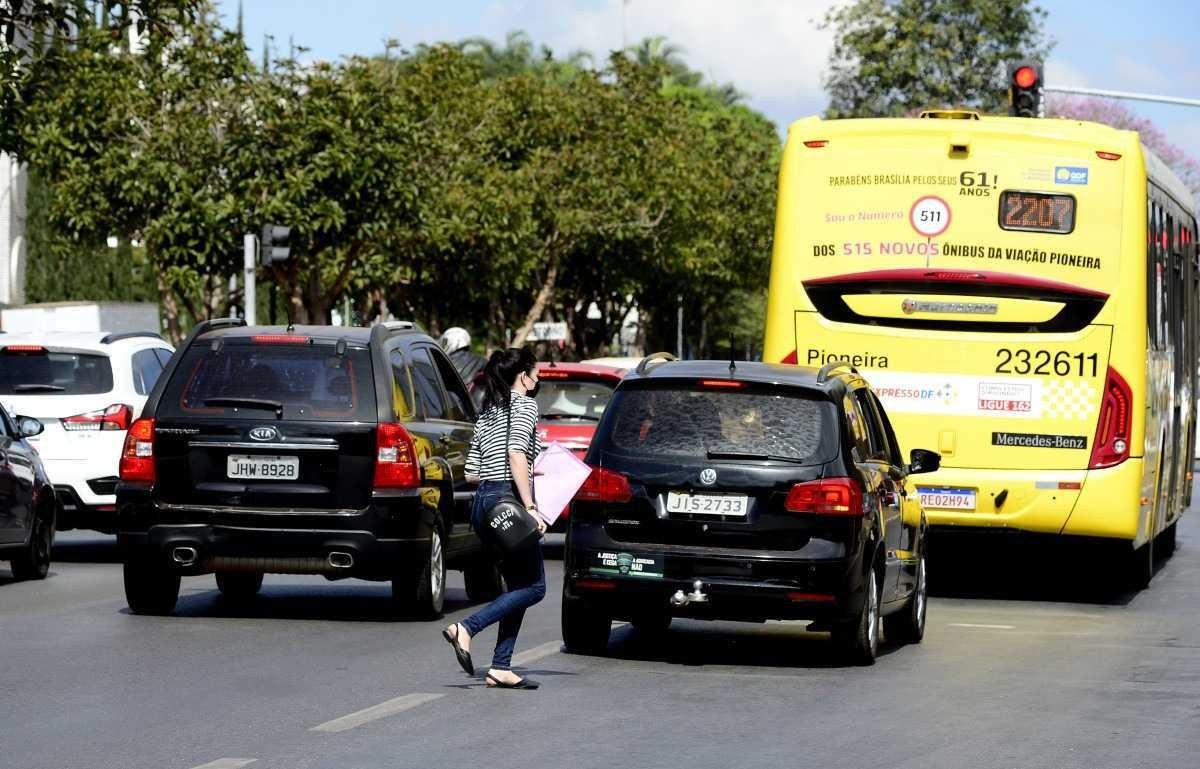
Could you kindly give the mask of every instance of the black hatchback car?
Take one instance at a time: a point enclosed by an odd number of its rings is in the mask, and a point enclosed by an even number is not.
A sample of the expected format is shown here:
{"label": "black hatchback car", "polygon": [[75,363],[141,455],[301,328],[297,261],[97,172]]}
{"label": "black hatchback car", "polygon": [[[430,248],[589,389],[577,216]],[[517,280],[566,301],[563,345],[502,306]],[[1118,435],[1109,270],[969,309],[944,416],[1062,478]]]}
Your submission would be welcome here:
{"label": "black hatchback car", "polygon": [[260,590],[264,573],[320,574],[330,579],[350,577],[391,581],[394,599],[409,613],[437,617],[444,605],[446,567],[463,568],[468,592],[477,601],[499,593],[500,576],[469,526],[470,491],[466,488],[465,463],[476,413],[459,376],[433,340],[406,322],[365,327],[248,327],[240,320],[219,320],[198,325],[171,360],[129,432],[121,461],[117,503],[126,595],[130,608],[138,613],[170,613],[177,600],[181,576],[215,573],[218,587],[228,599],[248,599]]}
{"label": "black hatchback car", "polygon": [[852,661],[871,665],[877,653],[881,624],[890,640],[921,641],[926,615],[925,520],[911,475],[937,469],[940,455],[916,448],[906,464],[886,415],[866,380],[845,363],[816,368],[749,362],[679,361],[661,353],[646,359],[618,385],[585,459],[594,469],[572,504],[565,550],[562,631],[568,650],[594,651],[605,647],[613,619],[626,619],[640,629],[662,630],[674,616],[729,620],[806,619],[827,630]]}

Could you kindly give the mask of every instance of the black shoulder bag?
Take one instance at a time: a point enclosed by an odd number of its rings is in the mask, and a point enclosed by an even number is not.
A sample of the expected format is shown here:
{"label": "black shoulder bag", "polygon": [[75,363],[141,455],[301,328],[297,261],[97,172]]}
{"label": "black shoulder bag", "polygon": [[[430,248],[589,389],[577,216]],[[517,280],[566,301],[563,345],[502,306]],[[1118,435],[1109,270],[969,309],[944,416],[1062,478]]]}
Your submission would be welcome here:
{"label": "black shoulder bag", "polygon": [[[482,540],[505,553],[510,553],[522,550],[538,542],[540,537],[537,525],[516,496],[509,490],[504,492],[499,501],[483,514],[479,533]],[[508,408],[506,434],[503,448],[507,479],[511,481],[511,467],[508,448],[511,431],[511,397]]]}

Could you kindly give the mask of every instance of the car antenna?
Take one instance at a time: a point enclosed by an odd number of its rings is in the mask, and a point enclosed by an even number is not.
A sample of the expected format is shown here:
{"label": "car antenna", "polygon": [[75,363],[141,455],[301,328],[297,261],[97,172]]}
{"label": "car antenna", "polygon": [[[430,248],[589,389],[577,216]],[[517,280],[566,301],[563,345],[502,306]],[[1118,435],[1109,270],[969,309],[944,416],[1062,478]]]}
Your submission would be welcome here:
{"label": "car antenna", "polygon": [[736,365],[734,357],[734,335],[731,333],[729,337],[729,351],[730,357],[729,370],[729,374],[731,377],[736,375]]}
{"label": "car antenna", "polygon": [[286,330],[287,333],[294,333],[294,327],[293,308],[291,302],[289,301],[285,303],[285,308],[287,312],[288,320],[288,324]]}

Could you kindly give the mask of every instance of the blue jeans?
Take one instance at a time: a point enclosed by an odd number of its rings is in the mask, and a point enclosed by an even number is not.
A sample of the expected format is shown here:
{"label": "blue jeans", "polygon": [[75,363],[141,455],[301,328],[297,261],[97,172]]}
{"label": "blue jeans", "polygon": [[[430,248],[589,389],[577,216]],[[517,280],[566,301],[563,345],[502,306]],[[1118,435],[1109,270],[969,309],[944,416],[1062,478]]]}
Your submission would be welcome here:
{"label": "blue jeans", "polygon": [[[507,554],[499,566],[507,584],[507,591],[461,623],[474,638],[480,631],[494,623],[499,623],[497,640],[491,667],[498,670],[509,670],[517,637],[526,609],[542,600],[545,596],[546,588],[542,551],[540,543],[519,553]],[[495,505],[506,491],[515,490],[511,482],[483,480],[475,495],[471,515],[471,525],[477,531],[482,513]]]}

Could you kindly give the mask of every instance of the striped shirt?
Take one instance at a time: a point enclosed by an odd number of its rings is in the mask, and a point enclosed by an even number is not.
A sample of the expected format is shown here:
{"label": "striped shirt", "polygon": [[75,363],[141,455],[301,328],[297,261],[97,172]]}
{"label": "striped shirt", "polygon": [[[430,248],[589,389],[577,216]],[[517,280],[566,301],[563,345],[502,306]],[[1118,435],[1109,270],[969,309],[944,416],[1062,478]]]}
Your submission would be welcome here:
{"label": "striped shirt", "polygon": [[[510,392],[511,429],[509,425],[508,410],[501,406],[495,406],[484,411],[477,420],[466,463],[466,474],[479,476],[482,480],[503,481],[511,478],[507,452],[523,452],[528,460],[531,481],[534,461],[541,449],[541,442],[537,435],[538,408],[535,399],[515,392]],[[507,451],[505,451],[505,438],[508,433]]]}

